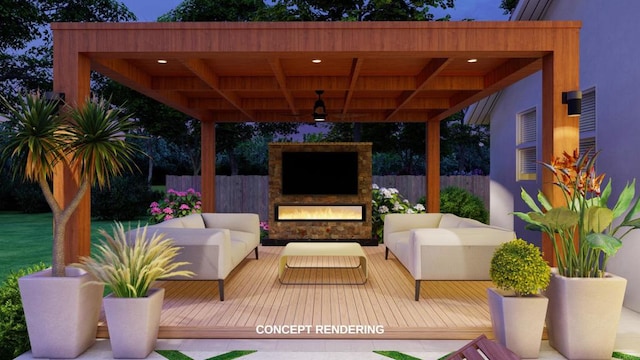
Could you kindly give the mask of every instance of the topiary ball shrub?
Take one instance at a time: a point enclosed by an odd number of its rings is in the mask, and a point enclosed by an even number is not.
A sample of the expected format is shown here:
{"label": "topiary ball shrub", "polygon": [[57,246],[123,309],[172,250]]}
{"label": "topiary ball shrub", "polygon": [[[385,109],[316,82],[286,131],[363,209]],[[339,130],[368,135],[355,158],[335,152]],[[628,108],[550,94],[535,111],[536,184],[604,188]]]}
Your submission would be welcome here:
{"label": "topiary ball shrub", "polygon": [[545,289],[549,285],[551,271],[549,266],[543,258],[539,248],[521,239],[516,239],[511,241],[504,243],[496,249],[492,258],[490,266],[490,278],[499,289],[510,291],[514,291],[517,296],[524,296],[536,294]]}
{"label": "topiary ball shrub", "polygon": [[47,268],[45,264],[41,263],[28,268],[18,270],[9,274],[6,279],[0,286],[0,359],[13,359],[31,349],[26,325],[26,321],[22,305],[18,283],[18,279],[28,274],[43,270]]}

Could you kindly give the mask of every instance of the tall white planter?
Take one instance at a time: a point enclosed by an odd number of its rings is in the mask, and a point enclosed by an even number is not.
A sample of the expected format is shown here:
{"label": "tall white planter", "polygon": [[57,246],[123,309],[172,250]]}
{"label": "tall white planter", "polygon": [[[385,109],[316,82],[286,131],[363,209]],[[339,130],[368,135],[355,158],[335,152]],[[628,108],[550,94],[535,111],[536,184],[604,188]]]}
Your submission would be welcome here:
{"label": "tall white planter", "polygon": [[547,309],[548,299],[542,295],[538,295],[523,297],[517,297],[512,294],[493,288],[488,288],[487,293],[494,335],[497,341],[512,351],[523,359],[538,358]]}
{"label": "tall white planter", "polygon": [[610,359],[614,348],[627,280],[623,278],[610,274],[603,278],[568,278],[557,274],[557,270],[553,269],[550,283],[544,294],[550,299],[546,322],[550,345],[568,359]]}
{"label": "tall white planter", "polygon": [[83,270],[71,267],[66,267],[66,277],[52,277],[50,269],[30,274],[18,279],[31,347],[33,358],[76,358],[95,343],[104,289],[103,285],[90,283],[94,278]]}
{"label": "tall white planter", "polygon": [[122,358],[135,359],[146,358],[154,349],[156,344],[165,289],[157,288],[148,290],[147,297],[135,298],[118,298],[111,294],[104,298],[104,305],[110,341],[114,358]]}

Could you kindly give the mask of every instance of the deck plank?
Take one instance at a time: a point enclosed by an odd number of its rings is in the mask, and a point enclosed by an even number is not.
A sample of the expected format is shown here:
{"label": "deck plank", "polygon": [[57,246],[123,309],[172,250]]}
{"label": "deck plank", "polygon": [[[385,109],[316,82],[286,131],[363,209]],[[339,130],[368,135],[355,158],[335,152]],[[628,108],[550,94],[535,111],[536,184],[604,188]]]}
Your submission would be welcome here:
{"label": "deck plank", "polygon": [[[225,282],[225,301],[220,302],[216,281],[175,280],[158,282],[154,285],[164,287],[166,291],[159,335],[160,338],[313,338],[454,339],[471,340],[482,334],[493,339],[485,289],[492,284],[488,281],[423,281],[419,302],[413,300],[414,280],[395,258],[384,260],[384,246],[363,247],[368,257],[369,279],[364,285],[282,285],[278,280],[278,257],[282,247],[261,247],[259,261],[249,256],[231,274]],[[284,334],[258,335],[255,327],[259,325],[367,325],[384,327],[384,334],[317,334],[314,330],[307,334],[288,335]],[[302,282],[352,282],[360,280],[356,269],[296,269],[288,275],[290,280]],[[319,266],[332,267],[357,265],[357,258],[308,257],[290,259],[297,266]],[[98,337],[108,337],[107,326],[103,317],[98,329]]]}

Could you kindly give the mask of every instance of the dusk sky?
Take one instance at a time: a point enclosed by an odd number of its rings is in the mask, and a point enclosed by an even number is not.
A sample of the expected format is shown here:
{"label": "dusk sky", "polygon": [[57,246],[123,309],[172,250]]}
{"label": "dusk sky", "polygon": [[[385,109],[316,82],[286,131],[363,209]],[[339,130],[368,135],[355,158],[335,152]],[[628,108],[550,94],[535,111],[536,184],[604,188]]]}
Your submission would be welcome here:
{"label": "dusk sky", "polygon": [[[476,20],[508,20],[508,16],[503,14],[503,10],[499,8],[500,0],[455,0],[455,10],[448,11],[451,15],[453,20],[460,20],[466,18],[472,18]],[[139,21],[154,21],[161,15],[176,7],[183,0],[121,0],[131,11],[135,13]]]}

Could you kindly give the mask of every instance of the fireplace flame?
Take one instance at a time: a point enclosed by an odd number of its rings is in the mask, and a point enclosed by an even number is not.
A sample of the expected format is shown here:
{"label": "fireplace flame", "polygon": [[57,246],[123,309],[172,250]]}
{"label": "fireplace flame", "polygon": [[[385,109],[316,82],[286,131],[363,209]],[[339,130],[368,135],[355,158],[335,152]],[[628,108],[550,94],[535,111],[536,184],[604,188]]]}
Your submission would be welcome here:
{"label": "fireplace flame", "polygon": [[280,205],[278,208],[278,220],[363,220],[362,210],[362,206],[340,205]]}

